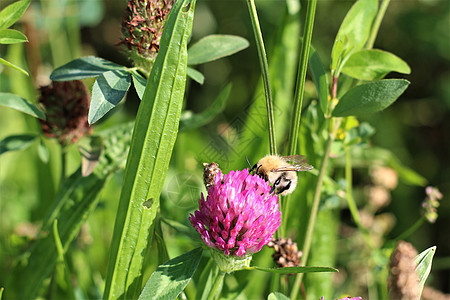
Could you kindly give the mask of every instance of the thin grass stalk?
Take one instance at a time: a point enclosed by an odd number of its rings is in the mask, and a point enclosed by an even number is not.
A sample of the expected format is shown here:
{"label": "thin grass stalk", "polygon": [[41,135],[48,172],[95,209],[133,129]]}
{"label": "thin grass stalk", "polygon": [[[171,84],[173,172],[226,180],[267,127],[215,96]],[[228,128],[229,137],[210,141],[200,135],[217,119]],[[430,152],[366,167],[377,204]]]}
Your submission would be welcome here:
{"label": "thin grass stalk", "polygon": [[207,299],[209,300],[213,300],[219,298],[216,296],[218,296],[222,288],[223,283],[224,279],[226,273],[223,272],[219,270],[218,271],[214,279],[214,281],[211,289]]}
{"label": "thin grass stalk", "polygon": [[[310,216],[308,223],[305,239],[302,251],[303,252],[302,259],[302,264],[306,266],[310,250],[313,233],[320,201],[320,197],[323,184],[324,177],[325,177],[332,146],[335,138],[334,132],[330,132],[325,148],[325,152],[324,152],[316,186]],[[302,282],[304,273],[299,273],[296,277],[295,282],[292,289],[290,297],[292,299],[297,299],[300,286]]]}
{"label": "thin grass stalk", "polygon": [[247,2],[250,14],[253,32],[254,32],[255,38],[262,74],[265,93],[267,115],[268,119],[268,129],[270,149],[270,154],[275,155],[277,152],[276,146],[275,127],[274,122],[273,103],[273,99],[270,80],[269,69],[266,52],[265,49],[262,34],[260,27],[256,8],[254,0],[248,0]]}
{"label": "thin grass stalk", "polygon": [[366,47],[367,49],[371,49],[373,46],[380,27],[382,20],[383,19],[388,6],[390,2],[390,0],[383,0],[381,4],[376,17],[373,24],[369,38],[367,42]]}
{"label": "thin grass stalk", "polygon": [[301,54],[299,62],[297,79],[296,88],[294,99],[294,114],[291,125],[291,131],[289,145],[289,154],[292,155],[296,154],[297,148],[297,143],[300,129],[301,113],[303,99],[304,93],[308,61],[311,44],[312,35],[314,24],[315,13],[317,4],[317,0],[312,0],[308,2],[306,15],[305,26],[302,45]]}

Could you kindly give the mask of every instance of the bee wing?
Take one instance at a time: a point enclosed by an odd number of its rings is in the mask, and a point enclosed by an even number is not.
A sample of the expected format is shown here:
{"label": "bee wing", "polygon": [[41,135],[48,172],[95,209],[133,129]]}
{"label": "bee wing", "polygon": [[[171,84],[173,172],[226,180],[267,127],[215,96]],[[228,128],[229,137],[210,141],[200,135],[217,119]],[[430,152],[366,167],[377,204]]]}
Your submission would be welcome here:
{"label": "bee wing", "polygon": [[293,171],[307,171],[312,169],[314,167],[307,163],[307,159],[305,156],[301,155],[292,155],[290,156],[285,156],[281,157],[283,160],[291,164],[290,166],[282,167],[279,168],[275,170],[273,170],[274,172]]}

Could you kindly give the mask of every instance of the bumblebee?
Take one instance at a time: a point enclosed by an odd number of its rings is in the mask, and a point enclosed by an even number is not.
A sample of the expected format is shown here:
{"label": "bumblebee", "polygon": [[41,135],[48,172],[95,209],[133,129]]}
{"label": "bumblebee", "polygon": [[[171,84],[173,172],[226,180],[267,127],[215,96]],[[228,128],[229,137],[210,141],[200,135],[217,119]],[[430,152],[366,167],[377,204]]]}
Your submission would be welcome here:
{"label": "bumblebee", "polygon": [[250,172],[254,171],[258,175],[272,185],[271,193],[276,190],[276,194],[287,195],[291,193],[295,190],[298,181],[297,172],[311,170],[314,166],[309,165],[305,156],[299,155],[284,156],[274,155],[267,155],[261,159],[251,168]]}

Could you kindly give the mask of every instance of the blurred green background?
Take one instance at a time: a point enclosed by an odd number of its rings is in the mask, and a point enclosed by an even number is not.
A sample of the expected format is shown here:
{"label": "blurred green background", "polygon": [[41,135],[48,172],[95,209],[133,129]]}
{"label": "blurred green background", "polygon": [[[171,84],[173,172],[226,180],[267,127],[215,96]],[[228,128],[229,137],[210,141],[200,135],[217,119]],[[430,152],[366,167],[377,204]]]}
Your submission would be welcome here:
{"label": "blurred green background", "polygon": [[[444,195],[439,211],[439,218],[435,224],[425,224],[409,239],[419,251],[436,244],[437,250],[431,275],[427,283],[450,294],[450,204],[447,196],[450,190],[450,0],[392,0],[382,23],[374,48],[390,51],[405,60],[413,70],[410,75],[391,74],[387,77],[403,77],[412,82],[406,92],[389,109],[365,119],[377,129],[371,144],[389,149],[405,164],[426,178],[430,185],[437,186]],[[179,222],[187,223],[187,212],[196,206],[199,193],[202,189],[201,174],[201,163],[207,156],[208,147],[221,150],[221,140],[232,139],[239,127],[236,116],[245,118],[245,108],[254,101],[256,87],[260,78],[260,69],[245,1],[199,1],[197,5],[192,38],[192,43],[212,33],[240,35],[250,41],[250,47],[230,57],[202,65],[197,69],[205,75],[205,82],[203,86],[191,81],[187,89],[186,108],[197,113],[208,107],[228,82],[234,85],[224,112],[210,124],[197,130],[184,133],[179,136],[163,193],[166,203],[161,210],[179,209],[171,212]],[[36,86],[48,84],[48,76],[54,68],[80,56],[95,55],[123,65],[131,64],[116,45],[120,38],[120,20],[126,5],[126,1],[74,0],[59,1],[34,1],[16,28],[25,33],[30,41],[25,45],[1,46],[0,55],[30,70],[31,79],[13,70],[4,69],[0,74],[0,91],[16,93],[31,101],[36,101]],[[13,260],[28,240],[33,237],[40,220],[44,217],[58,185],[59,163],[57,142],[45,140],[51,151],[49,168],[38,159],[36,152],[37,144],[25,151],[8,153],[0,157],[1,232],[0,283],[4,282]],[[77,239],[78,247],[71,261],[79,272],[92,271],[92,276],[79,276],[93,282],[80,283],[86,286],[96,286],[106,272],[109,245],[112,233],[122,174],[118,172],[103,191],[99,206],[83,228],[84,235]],[[319,0],[312,42],[325,65],[329,65],[331,48],[340,24],[353,1],[333,0]],[[382,211],[394,214],[396,225],[388,236],[395,237],[414,223],[420,216],[420,206],[425,196],[425,189],[401,183],[393,192],[391,204]],[[256,1],[269,59],[284,9],[284,1]],[[12,134],[39,131],[36,120],[3,107],[0,111],[0,139]],[[135,92],[131,89],[124,105],[120,106],[110,118],[96,127],[103,128],[134,118],[139,102]],[[178,255],[191,246],[188,238],[175,242],[168,239],[170,256]],[[69,173],[77,169],[80,159],[75,146],[69,150]],[[355,172],[354,182],[364,187],[367,182],[367,171]],[[241,161],[219,162],[228,172],[227,167],[246,167],[244,153]],[[307,87],[305,104],[315,96],[314,87],[311,83]],[[94,298],[101,291],[92,289],[88,294]],[[1,0],[0,9],[12,2]],[[342,218],[351,219],[344,210]],[[306,6],[302,1],[302,13]],[[275,119],[276,124],[284,121]]]}

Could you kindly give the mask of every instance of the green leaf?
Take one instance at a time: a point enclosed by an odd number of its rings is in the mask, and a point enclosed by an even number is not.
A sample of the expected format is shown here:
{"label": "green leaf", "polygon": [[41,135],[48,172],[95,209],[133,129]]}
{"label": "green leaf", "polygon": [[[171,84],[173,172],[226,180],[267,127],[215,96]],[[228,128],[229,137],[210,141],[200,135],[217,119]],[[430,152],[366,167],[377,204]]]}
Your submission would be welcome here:
{"label": "green leaf", "polygon": [[237,36],[229,35],[210,35],[201,39],[193,45],[188,49],[188,65],[196,65],[216,60],[224,57],[229,56],[246,48],[249,46],[249,42],[245,39],[241,37]]}
{"label": "green leaf", "polygon": [[44,142],[42,139],[40,139],[37,151],[39,157],[44,164],[47,164],[49,160],[49,151]]}
{"label": "green leaf", "polygon": [[212,105],[201,113],[195,114],[189,111],[184,112],[181,116],[180,121],[180,131],[185,131],[203,126],[203,125],[207,124],[213,120],[215,116],[222,112],[224,110],[226,101],[230,94],[231,88],[231,84],[228,84],[214,101]]}
{"label": "green leaf", "polygon": [[44,112],[40,110],[37,106],[14,94],[8,93],[0,93],[0,106],[3,106],[11,108],[28,114],[34,117],[39,118],[45,120],[46,118]]}
{"label": "green leaf", "polygon": [[359,85],[351,89],[344,94],[333,111],[333,116],[337,117],[354,116],[358,116],[372,113],[380,111],[386,108],[394,102],[406,89],[410,83],[406,80],[400,79],[387,79]]}
{"label": "green leaf", "polygon": [[91,125],[96,122],[117,105],[125,96],[131,84],[130,74],[128,72],[120,70],[114,70],[112,71],[108,71],[99,75],[92,88],[92,95],[88,117],[88,121]]}
{"label": "green leaf", "polygon": [[407,63],[400,58],[391,53],[380,50],[366,49],[352,53],[342,69],[342,73],[354,78],[361,80],[375,80],[383,78],[384,76],[393,71],[405,74],[410,74],[410,69]]}
{"label": "green leaf", "polygon": [[22,15],[30,4],[30,0],[21,0],[23,1],[18,1],[4,8],[0,13],[0,30],[5,29],[9,27],[19,20]]}
{"label": "green leaf", "polygon": [[421,295],[425,283],[431,271],[432,261],[436,250],[436,246],[433,246],[420,253],[415,259],[415,263],[417,264],[416,270],[416,274],[417,272],[419,278],[420,294]]}
{"label": "green leaf", "polygon": [[327,74],[318,54],[315,49],[311,45],[309,60],[309,65],[311,74],[318,93],[319,101],[321,109],[324,114],[328,114],[328,85]]}
{"label": "green leaf", "polygon": [[[167,172],[177,134],[184,95],[186,79],[187,59],[187,42],[191,34],[195,4],[195,0],[175,1],[171,10],[162,34],[159,52],[149,76],[143,98],[138,111],[124,177],[110,250],[110,257],[108,270],[105,282],[104,299],[135,298],[141,293],[142,270],[145,253],[152,236],[152,231],[159,207],[159,201],[162,188]],[[148,205],[150,198],[152,206]]]}
{"label": "green leaf", "polygon": [[83,140],[78,144],[80,144],[78,148],[81,156],[81,168],[82,176],[84,177],[88,176],[92,173],[99,162],[100,157],[103,149],[103,138],[100,136],[91,136]]}
{"label": "green leaf", "polygon": [[332,51],[332,60],[331,69],[335,70],[337,66],[339,58],[348,50],[357,51],[363,47],[369,36],[372,23],[376,15],[378,7],[378,0],[359,0],[353,4],[353,5],[345,17],[341,25],[335,40]]}
{"label": "green leaf", "polygon": [[33,134],[22,134],[20,135],[12,135],[7,137],[0,141],[0,155],[1,155],[7,152],[12,151],[20,150],[28,148],[30,146],[37,136]]}
{"label": "green leaf", "polygon": [[200,84],[203,85],[204,81],[204,75],[200,72],[193,68],[189,67],[187,69],[187,76],[188,76],[195,81]]}
{"label": "green leaf", "polygon": [[267,299],[270,300],[289,300],[289,298],[283,294],[279,292],[273,292],[269,294]]}
{"label": "green leaf", "polygon": [[252,270],[253,269],[266,272],[284,274],[299,273],[303,273],[324,272],[338,272],[338,270],[334,268],[328,267],[312,267],[308,266],[300,267],[294,267],[272,268],[266,268],[254,266],[250,267],[246,269]]}
{"label": "green leaf", "polygon": [[132,70],[131,72],[134,86],[139,98],[142,100],[147,82],[147,80],[140,74],[136,70]]}
{"label": "green leaf", "polygon": [[20,67],[15,65],[8,61],[2,58],[0,58],[0,63],[7,66],[11,67],[21,72],[27,76],[29,75],[27,71],[26,71]]}
{"label": "green leaf", "polygon": [[26,36],[22,33],[16,30],[10,29],[2,29],[4,30],[0,30],[0,44],[11,44],[27,42],[28,40]]}
{"label": "green leaf", "polygon": [[98,76],[108,71],[117,70],[127,71],[127,68],[104,59],[98,57],[92,56],[87,57],[79,58],[72,61],[59,67],[52,72],[49,79],[56,81],[62,81],[77,80],[94,77]]}
{"label": "green leaf", "polygon": [[193,276],[198,266],[202,253],[202,248],[200,247],[189,252],[179,256],[159,266],[147,282],[139,298],[140,300],[153,299],[174,299],[182,292]]}

